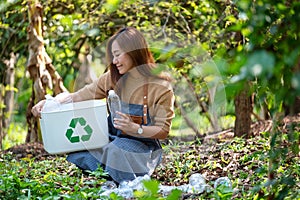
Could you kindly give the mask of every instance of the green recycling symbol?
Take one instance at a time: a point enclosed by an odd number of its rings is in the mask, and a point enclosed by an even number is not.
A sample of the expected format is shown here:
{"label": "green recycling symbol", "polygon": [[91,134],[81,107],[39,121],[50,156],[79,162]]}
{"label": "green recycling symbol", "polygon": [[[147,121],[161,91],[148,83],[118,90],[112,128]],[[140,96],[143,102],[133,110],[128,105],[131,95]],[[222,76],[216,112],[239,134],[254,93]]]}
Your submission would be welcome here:
{"label": "green recycling symbol", "polygon": [[91,127],[87,124],[85,119],[82,117],[78,117],[80,118],[73,118],[70,123],[69,126],[69,127],[66,132],[66,136],[71,143],[76,143],[80,141],[80,136],[72,136],[75,128],[78,122],[81,126],[82,126],[86,133],[86,135],[82,135],[81,138],[82,141],[87,141],[89,140],[91,136],[93,131]]}

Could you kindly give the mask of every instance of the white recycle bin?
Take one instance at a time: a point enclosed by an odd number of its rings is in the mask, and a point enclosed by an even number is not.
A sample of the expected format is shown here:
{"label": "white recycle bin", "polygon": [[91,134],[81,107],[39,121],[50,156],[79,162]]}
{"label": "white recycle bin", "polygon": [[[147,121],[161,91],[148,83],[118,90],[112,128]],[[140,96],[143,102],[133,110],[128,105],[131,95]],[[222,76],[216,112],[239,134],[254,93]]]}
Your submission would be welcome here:
{"label": "white recycle bin", "polygon": [[60,154],[77,151],[101,148],[109,142],[108,135],[107,112],[106,103],[101,100],[89,100],[80,102],[65,104],[61,104],[58,111],[45,112],[41,112],[41,117],[40,122],[41,128],[44,147],[47,152],[51,154]]}

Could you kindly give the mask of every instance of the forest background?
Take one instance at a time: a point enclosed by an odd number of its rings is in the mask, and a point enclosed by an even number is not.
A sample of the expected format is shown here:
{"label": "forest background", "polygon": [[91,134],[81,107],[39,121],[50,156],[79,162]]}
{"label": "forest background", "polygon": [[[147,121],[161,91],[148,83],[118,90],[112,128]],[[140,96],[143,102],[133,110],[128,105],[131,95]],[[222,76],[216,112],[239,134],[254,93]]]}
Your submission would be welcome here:
{"label": "forest background", "polygon": [[[174,79],[173,85],[176,97],[176,113],[170,138],[177,137],[176,141],[182,141],[192,137],[195,146],[201,146],[205,139],[218,133],[232,133],[233,141],[243,138],[246,142],[257,136],[263,136],[267,144],[264,150],[256,151],[257,159],[268,161],[258,167],[259,174],[255,174],[250,188],[253,193],[240,193],[236,196],[255,196],[268,198],[299,197],[299,168],[299,145],[300,77],[300,48],[299,37],[300,3],[296,1],[247,0],[235,1],[157,1],[127,0],[123,1],[67,0],[39,1],[41,6],[36,6],[35,1],[12,0],[0,2],[0,33],[1,37],[0,66],[1,93],[0,98],[0,141],[1,149],[5,150],[19,144],[37,142],[42,142],[36,119],[30,114],[30,108],[47,93],[54,96],[65,90],[71,92],[77,90],[90,82],[106,70],[105,55],[105,42],[115,31],[126,26],[135,26],[145,35],[158,64],[158,71],[167,70]],[[45,57],[43,65],[33,58],[35,49],[44,50],[41,54]],[[260,122],[269,125],[258,134],[254,134],[252,126]],[[192,170],[186,172],[174,171],[179,174],[185,174],[185,180]],[[286,116],[293,116],[294,121],[287,123]],[[42,48],[34,48],[35,44]],[[259,179],[259,184],[254,182]]]}

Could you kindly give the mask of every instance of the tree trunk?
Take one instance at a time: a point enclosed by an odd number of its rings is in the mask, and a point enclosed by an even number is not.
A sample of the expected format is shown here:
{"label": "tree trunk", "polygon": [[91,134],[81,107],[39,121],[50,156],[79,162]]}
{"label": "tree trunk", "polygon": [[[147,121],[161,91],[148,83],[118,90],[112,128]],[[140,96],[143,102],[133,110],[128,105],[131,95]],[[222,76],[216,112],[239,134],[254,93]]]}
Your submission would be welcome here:
{"label": "tree trunk", "polygon": [[5,80],[4,84],[5,86],[4,105],[5,105],[4,112],[3,124],[3,128],[7,128],[8,127],[10,123],[11,117],[14,107],[14,88],[15,76],[14,78],[15,70],[16,57],[13,52],[9,55],[11,56],[9,61],[6,61],[6,65],[7,67],[5,75]]}
{"label": "tree trunk", "polygon": [[7,127],[8,129],[10,123],[11,117],[14,107],[14,86],[15,76],[14,78],[15,70],[16,57],[13,52],[10,54],[10,58],[9,60],[5,60],[4,63],[6,64],[6,68],[4,81],[4,85],[1,86],[4,92],[1,93],[0,101],[2,104],[2,100],[3,102],[4,108],[0,110],[2,110],[0,120],[0,149],[2,149],[2,142],[4,138],[7,134]]}
{"label": "tree trunk", "polygon": [[234,100],[235,106],[235,115],[236,115],[234,131],[235,136],[248,138],[250,133],[251,123],[251,115],[253,108],[251,101],[251,97],[249,94],[249,86],[247,82],[246,86],[243,91],[241,91],[235,98],[235,102]]}
{"label": "tree trunk", "polygon": [[63,84],[62,79],[56,71],[52,64],[52,61],[48,55],[46,51],[44,46],[43,33],[42,26],[43,28],[42,19],[42,7],[37,1],[33,6],[31,1],[28,1],[29,17],[28,38],[29,57],[28,61],[27,70],[29,71],[30,77],[33,81],[32,94],[30,100],[28,104],[26,116],[28,127],[28,131],[26,139],[26,142],[40,142],[41,138],[38,133],[38,119],[32,115],[31,110],[35,103],[45,98],[46,90],[48,88],[53,91],[54,96],[64,91],[67,91]]}
{"label": "tree trunk", "polygon": [[85,53],[83,54],[79,54],[79,60],[81,64],[78,75],[75,81],[74,87],[74,91],[77,91],[93,81],[93,79],[97,78],[96,76],[92,74],[90,64],[91,62],[89,58],[88,57],[89,53],[89,49],[88,47],[84,47],[85,49]]}
{"label": "tree trunk", "polygon": [[10,60],[6,60],[5,62],[6,66],[5,78],[4,83],[4,99],[3,99],[5,107],[3,109],[3,116],[2,121],[3,135],[2,139],[4,138],[7,133],[6,131],[9,126],[11,118],[12,113],[14,108],[14,86],[15,76],[14,78],[15,70],[16,57],[13,52],[10,55]]}

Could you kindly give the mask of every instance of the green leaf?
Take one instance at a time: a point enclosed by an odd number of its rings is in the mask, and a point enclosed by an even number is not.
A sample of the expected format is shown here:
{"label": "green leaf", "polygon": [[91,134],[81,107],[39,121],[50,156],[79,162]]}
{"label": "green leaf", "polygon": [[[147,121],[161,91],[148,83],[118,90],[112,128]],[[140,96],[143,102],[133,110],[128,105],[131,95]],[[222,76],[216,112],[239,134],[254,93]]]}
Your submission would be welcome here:
{"label": "green leaf", "polygon": [[159,182],[155,180],[147,180],[149,181],[144,181],[143,183],[145,187],[145,188],[151,192],[151,194],[157,194],[159,189]]}
{"label": "green leaf", "polygon": [[241,91],[244,87],[244,82],[238,82],[234,83],[230,83],[225,85],[225,90],[227,99],[231,99],[232,98]]}
{"label": "green leaf", "polygon": [[61,25],[66,25],[64,26],[72,27],[73,23],[73,20],[71,15],[67,15],[63,17],[62,17],[60,21],[61,21]]}
{"label": "green leaf", "polygon": [[149,194],[145,191],[137,190],[139,191],[134,191],[134,197],[138,198],[139,199],[140,199],[148,195]]}
{"label": "green leaf", "polygon": [[119,6],[119,4],[122,2],[119,0],[106,0],[108,1],[104,4],[104,8],[109,12],[107,13],[111,13],[117,10]]}
{"label": "green leaf", "polygon": [[170,194],[167,196],[166,200],[171,200],[180,199],[182,191],[177,189],[173,189],[175,190],[172,190]]}

